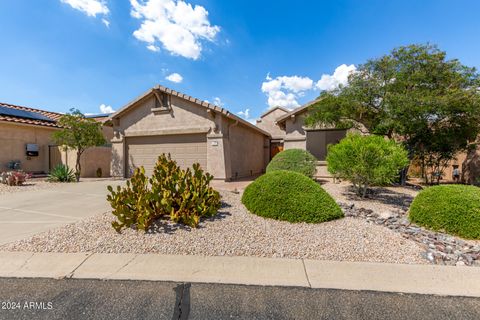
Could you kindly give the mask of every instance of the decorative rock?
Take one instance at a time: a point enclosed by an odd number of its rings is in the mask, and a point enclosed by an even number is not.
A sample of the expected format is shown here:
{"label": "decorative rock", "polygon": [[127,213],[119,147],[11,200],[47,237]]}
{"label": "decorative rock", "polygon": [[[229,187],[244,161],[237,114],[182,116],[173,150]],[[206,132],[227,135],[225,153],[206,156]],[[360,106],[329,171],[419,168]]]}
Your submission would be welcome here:
{"label": "decorative rock", "polygon": [[428,251],[430,252],[427,252],[426,256],[427,260],[428,260],[433,263],[435,260],[435,258],[432,252]]}
{"label": "decorative rock", "polygon": [[361,208],[355,208],[353,205],[339,204],[344,210],[345,216],[363,219],[370,223],[381,225],[393,231],[401,234],[403,238],[409,239],[414,241],[425,247],[426,251],[424,256],[430,263],[437,264],[480,266],[480,245],[474,245],[470,244],[465,241],[446,234],[427,230],[412,224],[408,220],[406,211],[392,212],[390,216],[385,219],[370,210]]}

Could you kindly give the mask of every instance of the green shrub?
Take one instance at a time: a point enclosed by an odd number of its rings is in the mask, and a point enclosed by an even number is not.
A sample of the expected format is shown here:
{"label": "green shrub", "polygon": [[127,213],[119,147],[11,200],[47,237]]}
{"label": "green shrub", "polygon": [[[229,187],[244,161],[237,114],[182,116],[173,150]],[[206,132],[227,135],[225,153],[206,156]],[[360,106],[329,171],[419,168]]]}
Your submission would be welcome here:
{"label": "green shrub", "polygon": [[339,218],[343,217],[343,213],[331,196],[316,182],[301,174],[290,171],[281,171],[276,171],[270,172],[258,178],[246,188],[242,197],[242,201],[248,210],[253,213],[263,217],[289,221],[290,222],[300,222],[317,223]]}
{"label": "green shrub", "polygon": [[299,149],[289,149],[281,152],[275,155],[267,167],[266,172],[270,172],[280,170],[285,170],[297,172],[302,174],[311,178],[315,173],[317,160],[312,154],[305,150]]}
{"label": "green shrub", "polygon": [[392,183],[399,174],[399,170],[405,167],[409,163],[407,152],[402,146],[391,140],[385,140],[383,137],[374,135],[364,136],[357,134],[350,134],[335,145],[330,145],[328,149],[327,160],[328,171],[335,176],[350,181],[358,194],[364,197],[369,186],[376,185],[383,185]]}
{"label": "green shrub", "polygon": [[76,180],[75,172],[67,166],[62,164],[60,164],[56,166],[50,171],[48,178],[46,179],[51,182],[72,182]]}
{"label": "green shrub", "polygon": [[417,195],[412,204],[409,211],[409,217],[411,221],[417,224],[436,231],[441,231],[469,239],[480,239],[480,188],[474,186],[460,185],[440,185],[426,188]]}
{"label": "green shrub", "polygon": [[201,217],[207,217],[215,215],[220,206],[220,194],[208,185],[213,178],[210,174],[204,172],[198,163],[193,165],[193,171],[189,168],[185,170],[180,169],[175,161],[171,160],[170,156],[161,155],[157,161],[151,178],[149,179],[145,174],[143,167],[137,168],[125,187],[118,186],[115,192],[111,186],[107,186],[110,193],[107,198],[113,209],[113,215],[117,216],[117,220],[111,224],[118,231],[125,227],[135,225],[138,229],[146,231],[155,220],[168,217],[173,221],[193,227],[197,226]]}

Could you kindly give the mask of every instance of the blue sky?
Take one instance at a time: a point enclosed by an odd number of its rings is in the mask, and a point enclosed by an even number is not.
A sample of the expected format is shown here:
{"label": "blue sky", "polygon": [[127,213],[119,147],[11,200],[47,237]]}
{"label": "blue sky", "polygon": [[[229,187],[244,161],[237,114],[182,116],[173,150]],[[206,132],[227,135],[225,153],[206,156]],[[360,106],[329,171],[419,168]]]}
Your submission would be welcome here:
{"label": "blue sky", "polygon": [[355,0],[305,1],[161,0],[5,0],[0,2],[0,37],[2,41],[0,52],[0,101],[63,112],[74,106],[87,114],[99,112],[101,104],[116,110],[156,84],[164,85],[199,98],[218,103],[236,113],[249,109],[248,119],[252,120],[275,104],[292,108],[315,98],[320,92],[342,82],[352,69],[369,58],[377,57],[400,45],[430,42],[447,51],[450,58],[457,58],[469,66],[480,67],[480,18],[480,1],[444,0],[361,1]]}

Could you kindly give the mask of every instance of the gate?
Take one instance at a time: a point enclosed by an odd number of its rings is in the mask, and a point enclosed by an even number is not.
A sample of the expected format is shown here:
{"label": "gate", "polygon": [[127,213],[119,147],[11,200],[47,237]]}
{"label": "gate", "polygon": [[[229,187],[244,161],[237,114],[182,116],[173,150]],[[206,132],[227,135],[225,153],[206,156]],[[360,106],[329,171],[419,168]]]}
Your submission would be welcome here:
{"label": "gate", "polygon": [[[49,146],[49,171],[50,171],[55,167],[60,164],[62,164],[61,151],[59,146],[53,145],[55,146]],[[67,157],[68,157],[67,153],[66,156]]]}

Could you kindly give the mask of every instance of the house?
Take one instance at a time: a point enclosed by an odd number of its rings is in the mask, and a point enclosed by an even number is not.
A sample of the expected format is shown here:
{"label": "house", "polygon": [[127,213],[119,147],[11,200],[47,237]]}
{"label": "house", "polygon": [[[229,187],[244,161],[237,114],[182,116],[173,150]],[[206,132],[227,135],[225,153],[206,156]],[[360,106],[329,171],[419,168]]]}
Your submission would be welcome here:
{"label": "house", "polygon": [[275,107],[270,109],[260,116],[260,118],[256,122],[256,126],[262,129],[267,132],[271,134],[270,149],[270,158],[273,158],[276,154],[284,150],[284,145],[285,131],[277,125],[276,120],[290,111],[282,107]]}
{"label": "house", "polygon": [[113,128],[112,151],[112,176],[123,177],[130,177],[136,167],[143,166],[147,174],[151,174],[158,156],[163,153],[168,153],[181,167],[186,168],[197,162],[216,179],[227,181],[257,175],[263,173],[270,159],[269,149],[271,135],[267,132],[222,108],[162,86],[156,86],[123,107],[111,116]]}
{"label": "house", "polygon": [[[20,169],[26,172],[38,174],[48,173],[54,166],[61,163],[66,164],[73,168],[75,164],[75,151],[65,151],[52,142],[52,133],[61,128],[56,121],[63,115],[60,113],[4,103],[0,103],[0,171],[15,169]],[[109,146],[90,148],[82,157],[82,177],[94,177],[99,167],[104,175],[109,176],[111,151]],[[113,133],[112,127],[104,126],[103,128],[105,137],[110,140]],[[106,116],[95,119],[104,122],[109,118]]]}
{"label": "house", "polygon": [[294,149],[294,148],[307,150],[311,153],[318,159],[316,177],[329,177],[326,167],[326,158],[328,145],[337,143],[346,136],[347,130],[326,127],[310,128],[305,125],[305,120],[309,107],[319,101],[317,99],[302,106],[290,111],[280,107],[273,108],[263,114],[257,122],[257,126],[270,133],[272,137],[270,153],[272,157],[277,153],[285,149]]}
{"label": "house", "polygon": [[[310,128],[305,126],[304,121],[310,106],[314,105],[319,100],[317,99],[306,104],[300,107],[290,111],[280,107],[273,108],[264,113],[257,122],[257,126],[270,133],[272,137],[271,144],[271,158],[277,153],[285,149],[297,148],[307,150],[311,153],[318,159],[316,177],[331,177],[326,168],[326,158],[328,145],[337,143],[346,136],[347,131],[355,131],[355,129],[348,130],[324,127],[320,128]],[[441,180],[444,182],[454,182],[453,172],[454,168],[458,168],[460,172],[460,181],[471,184],[480,184],[480,148],[466,152],[461,152],[451,161],[445,167]],[[420,175],[420,167],[414,164],[410,166],[409,176],[414,177]]]}

